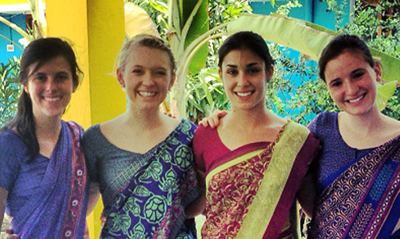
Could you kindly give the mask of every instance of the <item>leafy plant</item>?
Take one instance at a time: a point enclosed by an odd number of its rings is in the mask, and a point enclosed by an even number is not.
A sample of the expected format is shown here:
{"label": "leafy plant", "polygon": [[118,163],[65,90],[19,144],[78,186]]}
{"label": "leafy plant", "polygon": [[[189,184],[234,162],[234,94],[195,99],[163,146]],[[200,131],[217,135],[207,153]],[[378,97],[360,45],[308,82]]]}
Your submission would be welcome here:
{"label": "leafy plant", "polygon": [[5,63],[0,63],[0,74],[1,78],[0,89],[0,127],[4,126],[4,125],[14,117],[16,110],[17,106],[18,98],[21,92],[18,76],[19,66],[19,58],[12,58],[14,59],[9,59],[8,63],[4,64]]}

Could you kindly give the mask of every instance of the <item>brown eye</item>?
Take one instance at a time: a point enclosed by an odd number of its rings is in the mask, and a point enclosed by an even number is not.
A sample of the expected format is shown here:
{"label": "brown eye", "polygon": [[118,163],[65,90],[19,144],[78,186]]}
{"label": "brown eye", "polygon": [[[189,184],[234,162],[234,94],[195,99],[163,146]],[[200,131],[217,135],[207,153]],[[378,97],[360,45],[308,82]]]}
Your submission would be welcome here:
{"label": "brown eye", "polygon": [[338,81],[334,81],[336,82],[331,83],[331,87],[338,87],[342,85],[342,82]]}
{"label": "brown eye", "polygon": [[231,75],[235,75],[239,72],[235,69],[229,69],[228,71],[227,69],[227,74]]}
{"label": "brown eye", "polygon": [[34,74],[33,79],[38,81],[40,82],[44,82],[48,79],[47,78],[45,74],[38,74],[36,75],[35,76]]}
{"label": "brown eye", "polygon": [[247,70],[247,73],[250,74],[255,74],[261,71],[261,69],[257,68],[251,68]]}
{"label": "brown eye", "polygon": [[59,81],[63,81],[69,79],[69,75],[66,73],[61,73],[56,75],[56,79]]}
{"label": "brown eye", "polygon": [[162,71],[157,71],[156,74],[159,75],[165,76],[166,74],[166,72]]}
{"label": "brown eye", "polygon": [[357,79],[363,76],[365,74],[363,72],[359,72],[353,75],[354,80],[355,79]]}

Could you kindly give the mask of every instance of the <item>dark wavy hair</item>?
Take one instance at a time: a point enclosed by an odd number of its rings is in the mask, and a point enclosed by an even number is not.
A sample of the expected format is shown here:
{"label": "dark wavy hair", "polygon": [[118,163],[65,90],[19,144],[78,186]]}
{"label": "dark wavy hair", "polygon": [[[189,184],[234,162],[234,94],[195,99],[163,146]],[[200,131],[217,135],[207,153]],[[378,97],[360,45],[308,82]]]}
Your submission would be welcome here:
{"label": "dark wavy hair", "polygon": [[370,50],[364,41],[357,36],[348,34],[344,34],[336,37],[331,41],[329,43],[323,50],[321,54],[320,58],[318,62],[319,70],[319,75],[321,79],[325,82],[326,81],[325,74],[326,66],[329,61],[337,57],[345,52],[349,52],[361,54],[364,60],[372,67],[374,67],[375,63]]}
{"label": "dark wavy hair", "polygon": [[[83,75],[83,73],[79,67],[76,60],[76,56],[71,43],[68,42],[59,38],[41,38],[33,41],[26,47],[21,58],[20,65],[19,80],[22,85],[27,85],[30,75],[37,71],[42,66],[57,57],[63,57],[69,64],[73,79],[73,83],[76,87],[80,84],[78,75]],[[23,90],[18,100],[16,116],[5,126],[1,129],[1,133],[7,129],[15,130],[19,135],[26,145],[30,156],[30,161],[37,157],[40,151],[39,144],[36,136],[35,123],[32,108],[32,102],[28,94]],[[36,64],[35,68],[31,69],[32,64]]]}
{"label": "dark wavy hair", "polygon": [[259,35],[253,32],[249,31],[242,31],[234,34],[227,38],[224,42],[219,51],[219,60],[218,65],[221,69],[222,63],[225,57],[229,52],[233,50],[244,49],[248,49],[251,51],[264,61],[266,69],[266,71],[269,71],[274,62],[273,58],[270,54],[268,46],[263,38]]}

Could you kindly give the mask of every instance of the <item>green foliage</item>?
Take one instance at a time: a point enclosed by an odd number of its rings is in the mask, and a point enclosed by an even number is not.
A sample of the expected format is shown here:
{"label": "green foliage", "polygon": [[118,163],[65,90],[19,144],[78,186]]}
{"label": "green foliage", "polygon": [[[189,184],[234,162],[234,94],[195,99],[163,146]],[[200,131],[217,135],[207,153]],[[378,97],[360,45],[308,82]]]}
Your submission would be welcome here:
{"label": "green foliage", "polygon": [[4,125],[14,117],[16,110],[17,106],[18,98],[21,92],[21,90],[18,78],[19,64],[20,60],[16,58],[12,58],[14,59],[9,59],[8,63],[4,64],[5,63],[0,63],[0,74],[1,78],[0,91],[0,127],[4,126]]}
{"label": "green foliage", "polygon": [[169,29],[168,30],[167,15],[167,9],[168,7],[167,0],[129,0],[124,2],[132,2],[138,6],[139,6],[145,10],[149,15],[155,24],[156,27],[161,37],[161,38],[166,39],[166,36]]}
{"label": "green foliage", "polygon": [[186,94],[185,98],[187,99],[186,104],[189,119],[194,122],[197,123],[203,118],[208,115],[216,109],[229,109],[229,102],[224,92],[224,88],[222,83],[219,78],[218,71],[215,69],[205,69],[195,76],[189,76],[186,86]]}
{"label": "green foliage", "polygon": [[[334,111],[338,109],[334,104],[327,91],[325,85],[321,80],[317,79],[317,67],[316,63],[305,58],[300,55],[297,60],[289,57],[291,49],[279,46],[275,44],[270,44],[269,46],[272,56],[276,59],[274,76],[267,86],[267,96],[266,94],[267,107],[282,116],[300,123],[306,125],[310,122],[315,115],[323,111]],[[295,77],[301,81],[294,81]]]}
{"label": "green foliage", "polygon": [[[338,29],[338,32],[356,34],[366,41],[370,46],[387,53],[395,57],[400,58],[400,2],[394,3],[390,3],[387,1],[381,1],[381,5],[374,7],[366,7],[362,6],[361,2],[357,1],[355,5],[355,12],[352,16],[354,22]],[[392,16],[387,16],[386,12],[389,7],[399,8]],[[382,35],[378,35],[378,31],[382,31]]]}
{"label": "green foliage", "polygon": [[[282,5],[277,4],[279,2],[274,2],[278,5],[277,13],[278,13],[284,16],[288,16],[291,9],[293,8],[297,8],[302,7],[302,3],[301,5],[298,0],[287,0],[287,3]],[[271,3],[272,5],[272,0]]]}
{"label": "green foliage", "polygon": [[[210,29],[214,28],[222,23],[230,21],[237,18],[244,13],[251,13],[252,10],[247,0],[237,0],[233,1],[225,0],[209,0],[209,13],[210,17],[209,19]],[[219,48],[223,41],[220,37],[219,39],[214,39],[210,41],[208,46],[209,52],[207,62],[206,64],[207,68],[216,68],[218,59],[217,60]],[[222,32],[222,30],[219,31]]]}
{"label": "green foliage", "polygon": [[[197,124],[203,117],[208,115],[216,109],[229,109],[229,102],[224,92],[223,86],[218,74],[218,50],[223,41],[220,37],[209,41],[208,48],[208,55],[206,64],[206,68],[196,75],[191,75],[187,76],[185,93],[187,117]],[[209,5],[208,9],[209,15],[209,28],[212,29],[224,22],[227,22],[237,18],[244,13],[251,13],[252,10],[247,0],[237,0],[233,1],[229,0],[209,0]],[[220,34],[223,30],[219,30]]]}

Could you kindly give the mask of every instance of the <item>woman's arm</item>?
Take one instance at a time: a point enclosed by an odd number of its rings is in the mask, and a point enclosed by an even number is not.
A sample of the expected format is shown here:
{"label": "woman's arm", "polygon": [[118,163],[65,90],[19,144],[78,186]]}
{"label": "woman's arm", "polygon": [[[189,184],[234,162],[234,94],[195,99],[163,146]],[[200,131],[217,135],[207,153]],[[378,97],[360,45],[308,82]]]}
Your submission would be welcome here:
{"label": "woman's arm", "polygon": [[0,229],[2,228],[3,218],[4,220],[5,206],[7,197],[8,193],[9,192],[2,187],[0,187]]}
{"label": "woman's arm", "polygon": [[196,200],[188,205],[185,209],[185,214],[187,218],[193,218],[200,214],[202,214],[204,213],[205,205],[205,186],[204,181],[205,183],[204,173],[199,170],[196,170],[196,175],[197,179],[201,192],[201,197]]}
{"label": "woman's arm", "polygon": [[297,193],[297,197],[301,207],[308,217],[312,218],[316,195],[316,178],[314,170],[313,171],[311,167],[309,171],[303,179],[303,181],[299,190]]}
{"label": "woman's arm", "polygon": [[89,186],[89,197],[88,202],[87,215],[88,215],[92,212],[96,205],[100,195],[99,185],[100,184],[91,182]]}

